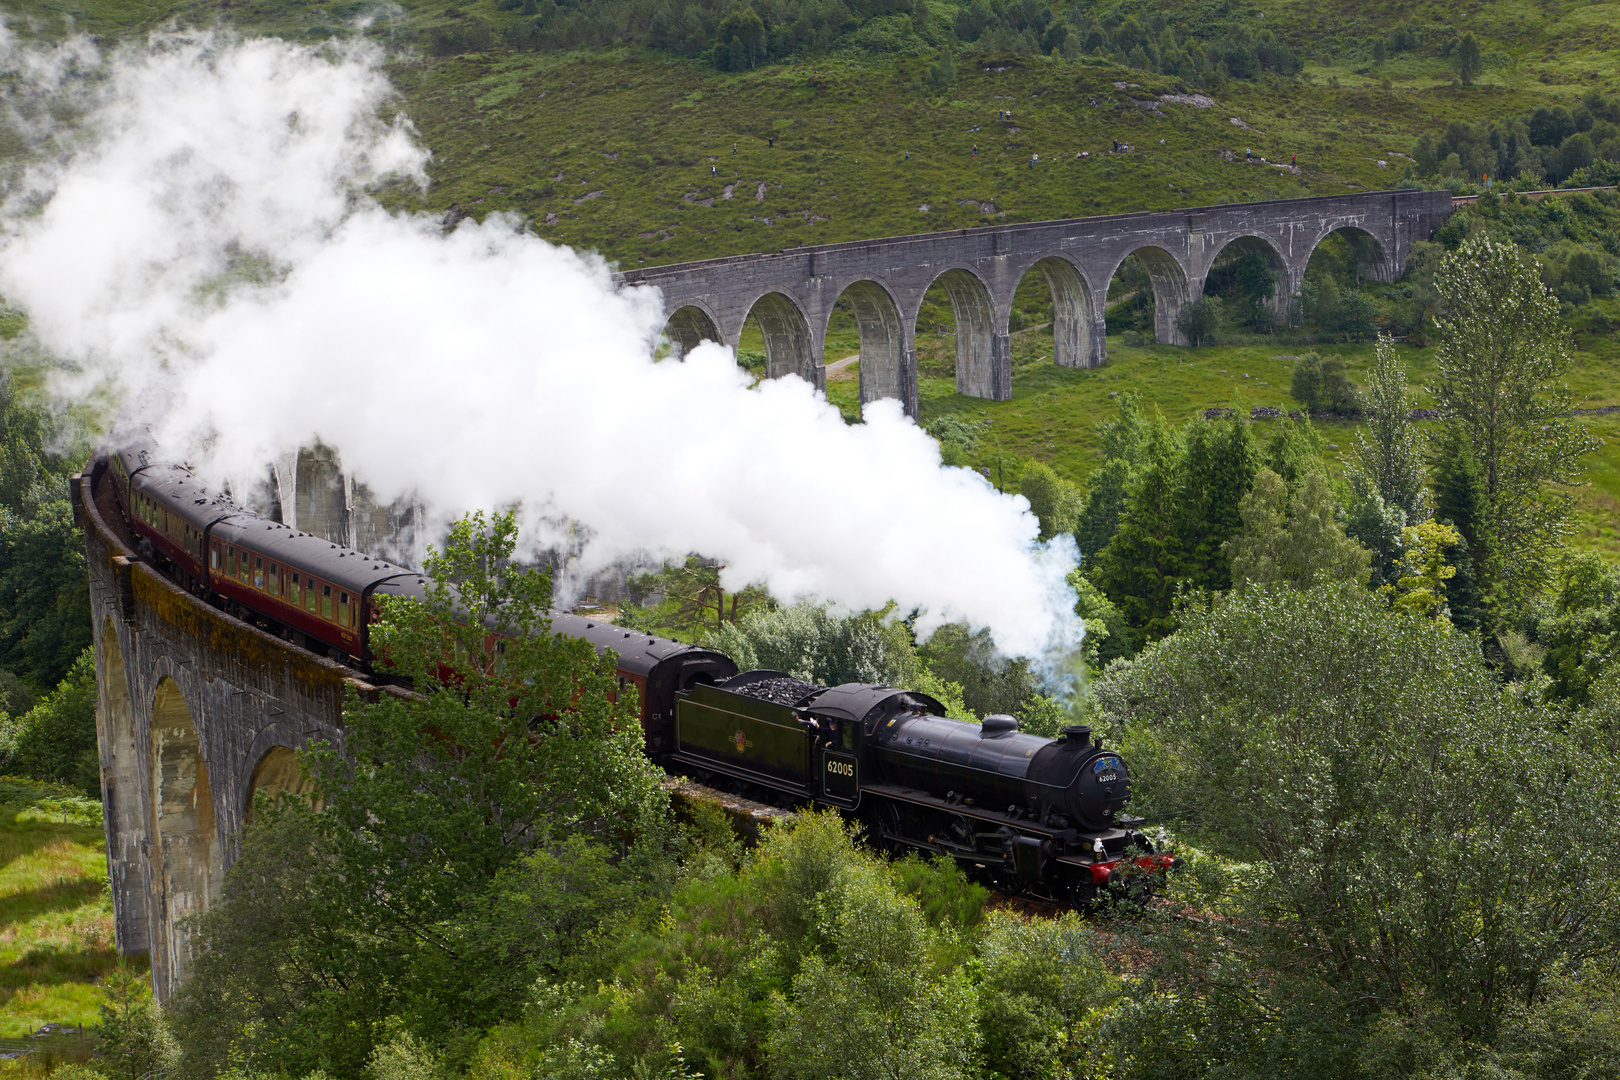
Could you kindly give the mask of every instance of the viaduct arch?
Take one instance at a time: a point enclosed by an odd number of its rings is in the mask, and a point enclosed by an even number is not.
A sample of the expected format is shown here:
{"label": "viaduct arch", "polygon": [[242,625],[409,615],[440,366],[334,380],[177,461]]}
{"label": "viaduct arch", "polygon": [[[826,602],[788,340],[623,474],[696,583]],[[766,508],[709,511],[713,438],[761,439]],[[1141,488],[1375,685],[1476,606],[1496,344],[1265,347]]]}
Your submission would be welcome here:
{"label": "viaduct arch", "polygon": [[1162,342],[1184,345],[1175,319],[1182,305],[1197,301],[1219,254],[1231,244],[1263,253],[1278,279],[1273,305],[1283,315],[1298,292],[1313,250],[1327,235],[1343,229],[1350,237],[1366,279],[1387,282],[1399,277],[1413,243],[1428,238],[1454,208],[1449,192],[1388,191],[1009,225],[819,246],[634,270],[618,275],[622,284],[657,287],[664,298],[669,338],[684,350],[706,339],[735,347],[750,312],[757,310],[766,336],[771,377],[793,372],[825,390],[823,343],[834,303],[847,292],[856,310],[862,345],[861,400],[896,397],[913,418],[918,414],[914,325],[925,293],[937,280],[946,289],[958,321],[957,387],[962,393],[1001,401],[1011,397],[1010,317],[1013,293],[1031,269],[1045,276],[1054,300],[1054,361],[1068,367],[1097,367],[1106,359],[1103,301],[1115,269],[1133,252],[1148,272],[1155,292],[1156,336]]}

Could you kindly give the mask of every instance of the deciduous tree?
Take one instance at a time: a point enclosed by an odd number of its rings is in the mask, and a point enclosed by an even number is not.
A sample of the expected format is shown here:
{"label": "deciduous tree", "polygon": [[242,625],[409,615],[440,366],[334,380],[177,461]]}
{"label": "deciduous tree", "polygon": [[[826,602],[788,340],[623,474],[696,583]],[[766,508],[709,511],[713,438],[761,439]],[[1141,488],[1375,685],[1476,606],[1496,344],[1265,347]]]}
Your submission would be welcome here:
{"label": "deciduous tree", "polygon": [[[1383,1017],[1437,1013],[1455,1043],[1489,1044],[1513,1003],[1533,1000],[1550,973],[1613,949],[1620,856],[1612,840],[1612,791],[1620,775],[1603,723],[1505,695],[1468,638],[1436,632],[1434,621],[1391,610],[1365,588],[1344,587],[1236,591],[1181,611],[1181,630],[1094,684],[1099,717],[1123,730],[1139,813],[1191,819],[1229,855],[1254,864],[1239,875],[1207,859],[1167,885],[1191,905],[1209,905],[1216,917],[1190,922],[1174,902],[1122,927],[1152,957],[1116,1027],[1133,1075],[1174,1076],[1236,1076],[1361,1076],[1356,1055]],[[1530,837],[1549,832],[1559,838],[1526,858]]]}
{"label": "deciduous tree", "polygon": [[1082,505],[1082,496],[1079,490],[1059,476],[1042,462],[1033,462],[1024,471],[1019,481],[1019,491],[1030,503],[1031,509],[1040,523],[1040,540],[1048,540],[1060,534],[1073,532],[1076,527]]}
{"label": "deciduous tree", "polygon": [[1311,472],[1291,499],[1280,476],[1264,468],[1256,476],[1252,491],[1241,501],[1242,531],[1222,545],[1230,561],[1233,584],[1273,585],[1286,583],[1298,589],[1347,580],[1366,584],[1370,559],[1368,551],[1346,535],[1336,516],[1336,503],[1322,473]]}
{"label": "deciduous tree", "polygon": [[1393,344],[1387,337],[1380,336],[1375,346],[1374,361],[1363,402],[1367,423],[1365,431],[1358,431],[1355,458],[1350,471],[1351,486],[1359,491],[1375,490],[1386,505],[1399,509],[1408,523],[1416,523],[1428,515],[1423,454],[1418,434],[1410,418],[1410,404],[1404,367],[1395,359]]}
{"label": "deciduous tree", "polygon": [[1551,558],[1572,520],[1571,498],[1548,487],[1550,483],[1574,483],[1580,478],[1579,459],[1596,445],[1570,416],[1574,398],[1560,380],[1570,364],[1556,298],[1543,286],[1537,269],[1514,245],[1478,235],[1467,240],[1443,261],[1437,284],[1446,308],[1437,321],[1437,378],[1434,395],[1449,436],[1471,448],[1479,463],[1488,502],[1487,525],[1500,553],[1499,584],[1510,603],[1519,604],[1544,581]]}

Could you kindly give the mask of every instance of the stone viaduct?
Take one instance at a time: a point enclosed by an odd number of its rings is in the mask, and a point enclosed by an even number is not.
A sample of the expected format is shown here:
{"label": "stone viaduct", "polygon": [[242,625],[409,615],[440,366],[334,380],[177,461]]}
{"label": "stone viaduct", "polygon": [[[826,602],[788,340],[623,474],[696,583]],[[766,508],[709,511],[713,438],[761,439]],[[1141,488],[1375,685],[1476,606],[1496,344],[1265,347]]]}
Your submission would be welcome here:
{"label": "stone viaduct", "polygon": [[1400,276],[1413,242],[1427,239],[1453,208],[1449,192],[1387,191],[1347,195],[1008,225],[792,249],[628,271],[620,275],[624,284],[657,286],[663,292],[670,340],[685,350],[706,339],[736,347],[748,316],[756,316],[766,341],[769,377],[794,373],[825,389],[823,346],[834,304],[847,295],[860,331],[860,399],[899,398],[910,416],[918,415],[915,329],[924,294],[936,283],[947,293],[957,322],[957,391],[998,401],[1011,398],[1010,312],[1014,293],[1028,273],[1042,274],[1053,298],[1054,362],[1065,367],[1098,367],[1105,361],[1104,306],[1110,280],[1127,257],[1135,254],[1151,278],[1155,302],[1155,336],[1160,343],[1185,344],[1177,319],[1184,306],[1201,298],[1207,274],[1227,248],[1259,251],[1270,264],[1277,282],[1273,308],[1286,318],[1315,247],[1329,234],[1342,230],[1351,239],[1365,278],[1388,282]]}
{"label": "stone viaduct", "polygon": [[85,533],[98,686],[97,721],[109,870],[119,953],[149,953],[155,993],[162,999],[181,981],[189,955],[185,918],[205,911],[234,855],[235,836],[249,814],[255,793],[297,787],[300,771],[293,751],[312,739],[338,739],[345,686],[376,694],[346,666],[316,655],[227,615],[177,586],[140,558],[98,469],[77,477],[73,489],[75,514]]}
{"label": "stone viaduct", "polygon": [[[1204,278],[1221,252],[1234,243],[1263,252],[1277,272],[1279,306],[1296,293],[1312,249],[1333,230],[1356,236],[1367,276],[1386,281],[1399,274],[1412,242],[1427,237],[1452,208],[1447,192],[1382,193],[1008,226],[810,248],[650,269],[622,275],[625,282],[662,288],[672,339],[685,349],[708,337],[734,346],[751,311],[766,331],[771,376],[794,373],[823,385],[821,349],[833,304],[847,294],[856,310],[862,344],[862,401],[895,396],[917,415],[914,323],[926,289],[938,281],[949,295],[958,323],[958,389],[999,400],[1010,396],[1009,310],[1014,291],[1027,272],[1040,271],[1055,297],[1055,361],[1071,367],[1097,366],[1104,358],[1102,302],[1113,271],[1133,252],[1144,262],[1154,286],[1159,340],[1176,341],[1176,312],[1201,295]],[[345,690],[367,696],[398,691],[366,684],[353,670],[227,615],[173,583],[140,558],[97,464],[74,481],[74,508],[86,540],[98,686],[97,719],[110,877],[119,952],[150,954],[154,991],[165,998],[182,979],[190,956],[187,917],[202,913],[216,896],[256,793],[291,789],[301,781],[294,751],[314,739],[339,739]],[[342,476],[334,452],[318,447],[274,463],[264,499],[298,527],[365,550],[398,533],[411,508],[378,508]],[[676,798],[696,798],[675,784]]]}

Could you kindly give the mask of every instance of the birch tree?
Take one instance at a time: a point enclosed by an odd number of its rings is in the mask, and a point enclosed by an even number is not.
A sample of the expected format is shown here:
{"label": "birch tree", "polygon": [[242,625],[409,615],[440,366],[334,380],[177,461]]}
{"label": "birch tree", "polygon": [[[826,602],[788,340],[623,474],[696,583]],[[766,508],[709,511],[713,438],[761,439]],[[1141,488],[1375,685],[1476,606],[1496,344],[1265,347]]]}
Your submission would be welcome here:
{"label": "birch tree", "polygon": [[1500,585],[1510,603],[1520,600],[1543,584],[1553,553],[1572,526],[1572,498],[1548,485],[1576,483],[1581,477],[1579,459],[1596,445],[1571,419],[1573,396],[1562,380],[1570,361],[1556,298],[1543,286],[1537,267],[1513,246],[1481,236],[1470,238],[1442,262],[1438,284],[1445,311],[1436,321],[1438,378],[1433,393],[1448,433],[1465,439],[1479,460],[1489,501],[1490,523],[1502,557]]}

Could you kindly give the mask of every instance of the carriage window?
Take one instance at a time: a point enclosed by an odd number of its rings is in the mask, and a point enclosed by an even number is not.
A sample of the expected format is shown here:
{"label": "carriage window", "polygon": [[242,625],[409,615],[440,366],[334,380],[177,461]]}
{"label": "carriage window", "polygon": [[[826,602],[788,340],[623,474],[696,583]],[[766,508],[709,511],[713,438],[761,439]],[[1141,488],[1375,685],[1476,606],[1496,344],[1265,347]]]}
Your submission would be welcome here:
{"label": "carriage window", "polygon": [[267,580],[267,590],[271,596],[279,596],[279,583],[278,566],[273,562],[268,565]]}
{"label": "carriage window", "polygon": [[253,561],[254,565],[253,582],[254,588],[261,590],[265,589],[265,581],[264,566],[262,558],[255,556]]}
{"label": "carriage window", "polygon": [[234,578],[236,575],[236,554],[233,546],[227,545],[226,550],[226,576]]}
{"label": "carriage window", "polygon": [[306,577],[304,593],[306,610],[314,613],[317,609],[318,601],[317,588],[317,584],[315,580]]}
{"label": "carriage window", "polygon": [[241,553],[240,562],[240,580],[245,584],[251,583],[251,569],[249,559],[249,553],[245,550]]}
{"label": "carriage window", "polygon": [[494,669],[497,674],[504,674],[506,667],[506,661],[507,643],[504,641],[496,641],[495,646]]}
{"label": "carriage window", "polygon": [[212,548],[210,554],[210,568],[216,571],[219,569],[220,559],[219,547],[216,543]]}
{"label": "carriage window", "polygon": [[330,585],[322,585],[321,591],[320,614],[322,618],[329,620],[333,619],[332,588]]}
{"label": "carriage window", "polygon": [[350,607],[349,594],[346,592],[340,592],[337,610],[338,615],[337,620],[340,626],[346,627],[350,626]]}
{"label": "carriage window", "polygon": [[288,596],[292,605],[297,606],[301,606],[302,601],[300,585],[300,578],[298,574],[294,573],[289,576],[289,585]]}

